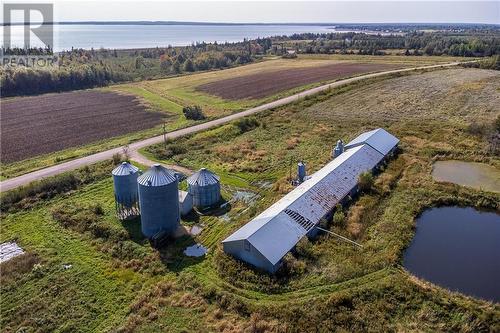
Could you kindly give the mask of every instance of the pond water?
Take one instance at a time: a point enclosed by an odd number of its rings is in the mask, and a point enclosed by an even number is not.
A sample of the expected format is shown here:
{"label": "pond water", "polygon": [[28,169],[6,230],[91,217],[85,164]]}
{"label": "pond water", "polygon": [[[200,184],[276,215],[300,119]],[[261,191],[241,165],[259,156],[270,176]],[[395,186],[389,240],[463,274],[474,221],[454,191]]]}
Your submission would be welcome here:
{"label": "pond water", "polygon": [[436,284],[454,291],[458,291],[468,295],[500,303],[500,213],[479,211],[473,208],[449,207],[441,207],[427,210],[417,219],[417,225],[415,237],[404,255],[404,265],[412,274]]}
{"label": "pond water", "polygon": [[208,249],[202,245],[198,243],[188,247],[184,250],[184,254],[187,256],[194,257],[199,257],[205,255],[208,251]]}
{"label": "pond water", "polygon": [[458,161],[454,160],[449,160],[447,161],[438,161],[434,163],[432,173],[435,180],[453,183],[478,189],[500,193],[500,170],[492,166],[482,163]]}

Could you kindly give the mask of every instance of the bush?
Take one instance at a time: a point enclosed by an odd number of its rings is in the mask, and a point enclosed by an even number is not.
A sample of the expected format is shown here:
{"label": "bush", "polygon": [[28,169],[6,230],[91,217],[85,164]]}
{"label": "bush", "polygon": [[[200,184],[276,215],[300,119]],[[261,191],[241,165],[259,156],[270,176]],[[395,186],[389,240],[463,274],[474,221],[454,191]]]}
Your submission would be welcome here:
{"label": "bush", "polygon": [[117,165],[121,163],[122,161],[122,157],[120,153],[115,153],[114,155],[113,153],[112,160],[114,165]]}
{"label": "bush", "polygon": [[360,191],[365,192],[369,192],[372,188],[374,184],[374,178],[371,172],[365,172],[360,175],[358,180],[358,184]]}
{"label": "bush", "polygon": [[338,204],[335,212],[333,216],[333,224],[336,226],[344,226],[346,218],[345,214],[343,211],[341,206],[339,205]]}
{"label": "bush", "polygon": [[202,109],[200,106],[196,105],[194,106],[187,106],[183,107],[183,113],[186,119],[195,120],[202,120],[206,119],[205,115],[203,114]]}
{"label": "bush", "polygon": [[253,129],[254,129],[260,125],[260,124],[256,118],[252,117],[248,118],[242,118],[234,122],[234,125],[239,128],[240,132],[244,133]]}

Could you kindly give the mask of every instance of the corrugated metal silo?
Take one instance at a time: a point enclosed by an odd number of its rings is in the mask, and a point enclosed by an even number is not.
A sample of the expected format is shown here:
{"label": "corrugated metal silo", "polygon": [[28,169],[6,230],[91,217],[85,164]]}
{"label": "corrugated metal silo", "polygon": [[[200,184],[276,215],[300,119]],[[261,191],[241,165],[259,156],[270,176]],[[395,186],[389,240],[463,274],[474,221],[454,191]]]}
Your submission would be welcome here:
{"label": "corrugated metal silo", "polygon": [[115,168],[112,172],[114,186],[115,200],[115,207],[118,218],[125,219],[139,215],[137,180],[140,173],[139,169],[127,162],[124,162]]}
{"label": "corrugated metal silo", "polygon": [[306,175],[306,168],[305,164],[301,161],[300,161],[297,166],[298,167],[297,172],[298,174],[298,178],[299,182],[303,182]]}
{"label": "corrugated metal silo", "polygon": [[219,202],[221,197],[220,192],[220,180],[218,176],[204,167],[197,172],[189,177],[188,177],[187,181],[188,185],[188,191],[193,197],[193,203],[195,207],[204,208],[213,206]]}
{"label": "corrugated metal silo", "polygon": [[342,140],[338,140],[336,145],[333,151],[332,156],[334,158],[338,157],[338,156],[344,152],[344,145]]}
{"label": "corrugated metal silo", "polygon": [[174,234],[179,225],[180,219],[178,188],[178,180],[174,172],[165,168],[159,164],[155,164],[137,180],[141,213],[141,226],[143,234],[149,238],[161,231],[167,232],[169,234]]}

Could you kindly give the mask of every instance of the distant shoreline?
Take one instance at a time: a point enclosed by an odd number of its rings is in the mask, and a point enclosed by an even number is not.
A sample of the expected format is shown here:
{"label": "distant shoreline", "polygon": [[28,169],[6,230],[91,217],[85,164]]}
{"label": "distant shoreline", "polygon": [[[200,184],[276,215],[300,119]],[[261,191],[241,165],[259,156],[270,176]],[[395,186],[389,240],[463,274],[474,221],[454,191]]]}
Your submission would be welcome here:
{"label": "distant shoreline", "polygon": [[[404,27],[425,27],[448,26],[483,26],[500,27],[500,24],[476,23],[462,23],[458,22],[444,23],[337,23],[266,23],[250,23],[206,22],[193,22],[171,21],[83,21],[79,22],[75,21],[62,21],[60,22],[49,22],[46,24],[59,25],[191,25],[214,26],[296,26],[321,26],[346,27],[360,27],[364,26],[379,27],[393,27],[397,26]],[[1,26],[13,26],[28,25],[29,23],[20,22],[16,23],[2,23]],[[31,22],[32,25],[41,24],[41,22]]]}

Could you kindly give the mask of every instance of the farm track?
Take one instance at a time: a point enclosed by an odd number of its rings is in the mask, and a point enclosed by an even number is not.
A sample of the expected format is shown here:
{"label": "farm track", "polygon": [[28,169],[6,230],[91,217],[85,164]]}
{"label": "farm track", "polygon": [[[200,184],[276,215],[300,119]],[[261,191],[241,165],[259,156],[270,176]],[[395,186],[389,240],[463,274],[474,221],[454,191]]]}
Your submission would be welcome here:
{"label": "farm track", "polygon": [[[240,118],[295,102],[301,99],[330,89],[339,87],[367,79],[393,74],[411,72],[417,70],[426,70],[451,67],[459,65],[459,62],[452,63],[417,67],[393,70],[362,75],[356,77],[344,79],[317,87],[265,104],[234,114],[214,120],[171,132],[166,134],[167,139],[172,139],[198,132],[222,125]],[[6,191],[24,185],[28,184],[33,181],[56,175],[107,159],[111,158],[114,154],[122,152],[123,147],[118,147],[87,156],[35,171],[13,178],[5,180],[0,183],[0,187],[1,191]],[[127,146],[130,152],[155,144],[160,143],[164,140],[164,136],[161,135],[151,138],[135,142]],[[78,132],[78,128],[73,130]],[[106,128],[111,127],[108,124]]]}
{"label": "farm track", "polygon": [[362,73],[393,69],[397,66],[386,64],[370,64],[340,63],[317,67],[286,69],[278,70],[255,74],[240,76],[228,79],[211,82],[198,86],[197,90],[226,99],[237,100],[249,98],[256,99],[267,97],[285,90],[294,88],[317,82],[339,79],[350,76]]}
{"label": "farm track", "polygon": [[159,113],[147,112],[141,101],[134,96],[93,90],[46,95],[1,101],[1,159],[3,163],[8,163],[77,146],[104,139],[150,128],[162,122],[163,115]]}

